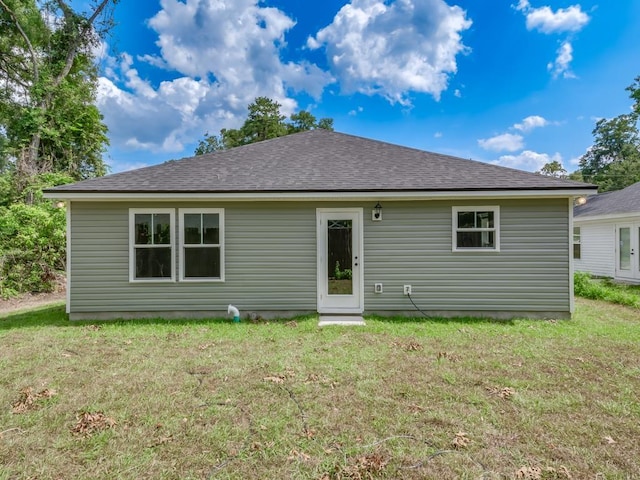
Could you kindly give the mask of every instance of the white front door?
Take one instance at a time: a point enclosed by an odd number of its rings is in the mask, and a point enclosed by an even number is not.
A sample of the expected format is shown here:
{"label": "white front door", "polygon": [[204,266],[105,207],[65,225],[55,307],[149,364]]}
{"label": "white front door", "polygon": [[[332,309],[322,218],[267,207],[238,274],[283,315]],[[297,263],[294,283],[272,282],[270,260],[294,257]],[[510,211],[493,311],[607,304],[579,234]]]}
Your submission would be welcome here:
{"label": "white front door", "polygon": [[317,281],[318,313],[353,314],[359,314],[363,312],[363,264],[362,260],[363,240],[362,224],[363,214],[363,209],[326,209],[318,208],[317,213],[317,243],[318,277]]}
{"label": "white front door", "polygon": [[640,224],[616,225],[616,277],[624,279],[635,280],[640,280]]}

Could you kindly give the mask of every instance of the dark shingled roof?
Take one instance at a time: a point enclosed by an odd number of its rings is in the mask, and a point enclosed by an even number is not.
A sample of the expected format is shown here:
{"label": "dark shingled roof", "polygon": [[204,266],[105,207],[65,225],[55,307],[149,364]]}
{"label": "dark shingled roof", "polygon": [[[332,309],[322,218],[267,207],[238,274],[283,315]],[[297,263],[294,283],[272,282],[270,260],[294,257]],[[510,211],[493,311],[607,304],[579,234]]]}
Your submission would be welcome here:
{"label": "dark shingled roof", "polygon": [[593,216],[623,214],[640,214],[640,182],[639,182],[620,190],[601,194],[589,197],[584,205],[574,207],[574,217],[579,218]]}
{"label": "dark shingled roof", "polygon": [[548,177],[537,174],[395,145],[345,134],[318,129],[277,138],[206,155],[169,161],[158,165],[61,186],[48,190],[49,193],[265,193],[309,192],[430,191],[552,190],[583,189],[592,187],[582,183]]}

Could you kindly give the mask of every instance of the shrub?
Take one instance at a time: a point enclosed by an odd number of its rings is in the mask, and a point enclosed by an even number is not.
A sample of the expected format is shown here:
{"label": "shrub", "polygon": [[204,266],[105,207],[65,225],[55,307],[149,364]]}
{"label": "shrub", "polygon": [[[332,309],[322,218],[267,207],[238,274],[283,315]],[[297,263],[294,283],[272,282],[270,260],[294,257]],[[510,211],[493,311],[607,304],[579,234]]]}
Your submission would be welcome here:
{"label": "shrub", "polygon": [[576,272],[574,275],[574,291],[575,295],[586,298],[597,300],[602,300],[623,305],[640,308],[640,291],[636,291],[632,288],[624,285],[614,283],[609,279],[598,280],[593,278],[590,274],[582,272]]}
{"label": "shrub", "polygon": [[66,217],[64,208],[56,208],[48,202],[37,205],[28,205],[21,203],[16,203],[6,207],[0,207],[0,296],[4,298],[26,292],[43,292],[52,291],[55,287],[57,271],[64,270],[66,259],[65,223]]}

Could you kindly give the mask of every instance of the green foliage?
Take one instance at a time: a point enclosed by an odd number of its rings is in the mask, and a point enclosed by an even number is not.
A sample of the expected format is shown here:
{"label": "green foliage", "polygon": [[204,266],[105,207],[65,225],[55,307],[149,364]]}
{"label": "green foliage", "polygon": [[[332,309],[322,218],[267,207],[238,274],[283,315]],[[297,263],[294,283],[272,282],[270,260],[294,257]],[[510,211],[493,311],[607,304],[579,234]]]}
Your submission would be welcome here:
{"label": "green foliage", "polygon": [[92,51],[101,36],[109,28],[109,22],[103,22],[101,13],[112,0],[93,0],[89,3],[94,13],[82,14],[76,13],[62,1],[40,2],[33,0],[6,0],[0,3],[0,77],[3,81],[0,97],[0,129],[3,133],[0,143],[0,173],[12,163],[17,173],[17,186],[21,187],[23,178],[46,172],[66,172],[77,180],[106,174],[106,167],[101,157],[108,142],[101,114],[94,104],[97,84],[97,72]]}
{"label": "green foliage", "polygon": [[547,163],[537,172],[543,175],[548,176],[559,178],[566,178],[567,172],[563,167],[561,163],[556,160]]}
{"label": "green foliage", "polygon": [[352,277],[352,271],[351,269],[347,269],[341,270],[339,261],[336,261],[334,272],[334,276],[336,280],[344,280],[342,279],[350,280]]}
{"label": "green foliage", "polygon": [[[66,249],[66,216],[64,208],[56,208],[51,201],[43,199],[42,190],[45,188],[72,182],[72,178],[66,174],[56,173],[47,173],[33,177],[20,193],[16,192],[9,174],[0,175],[0,214],[0,296],[5,298],[21,293],[50,291],[55,287],[56,273],[65,269]],[[29,197],[29,202],[16,201],[19,195]]]}
{"label": "green foliage", "polygon": [[16,203],[6,207],[0,207],[0,296],[4,298],[23,292],[42,292],[51,291],[55,288],[56,271],[65,269],[65,209],[56,208],[49,204],[30,205]]}
{"label": "green foliage", "polygon": [[640,133],[638,127],[638,121],[640,117],[640,77],[639,75],[627,89],[630,93],[630,98],[635,102],[631,113],[620,115],[611,119],[602,119],[598,121],[593,131],[594,143],[587,153],[580,158],[580,171],[585,181],[599,185],[600,192],[618,190],[640,181]]}
{"label": "green foliage", "polygon": [[42,191],[46,188],[71,183],[75,180],[69,174],[57,172],[40,174],[30,177],[24,180],[20,188],[18,189],[14,171],[0,174],[0,206],[7,207],[13,203],[20,203],[37,204],[45,202]]}
{"label": "green foliage", "polygon": [[582,272],[576,272],[574,275],[574,293],[578,296],[595,300],[603,300],[609,302],[633,307],[640,308],[640,288],[622,285],[613,283],[610,279],[594,279],[590,274]]}
{"label": "green foliage", "polygon": [[199,155],[253,143],[294,133],[320,128],[333,131],[333,118],[323,118],[318,121],[310,112],[302,111],[292,114],[288,123],[280,111],[281,104],[266,97],[258,97],[248,107],[248,117],[239,129],[221,129],[219,136],[211,135],[207,132],[196,148],[194,154]]}

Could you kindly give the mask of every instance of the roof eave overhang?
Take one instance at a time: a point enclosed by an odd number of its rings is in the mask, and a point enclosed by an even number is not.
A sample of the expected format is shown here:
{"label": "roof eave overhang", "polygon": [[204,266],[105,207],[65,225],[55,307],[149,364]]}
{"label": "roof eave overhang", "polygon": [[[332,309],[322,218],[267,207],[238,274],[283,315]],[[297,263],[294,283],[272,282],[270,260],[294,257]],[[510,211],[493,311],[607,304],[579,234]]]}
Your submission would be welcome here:
{"label": "roof eave overhang", "polygon": [[592,188],[579,188],[575,189],[529,189],[507,190],[459,190],[425,191],[338,191],[310,192],[130,192],[111,192],[85,191],[81,192],[61,191],[48,191],[44,193],[44,198],[74,201],[147,201],[164,202],[187,201],[312,201],[387,200],[393,201],[422,200],[441,200],[471,198],[478,199],[493,199],[510,198],[515,199],[538,198],[568,198],[592,195],[597,192]]}
{"label": "roof eave overhang", "polygon": [[634,219],[640,218],[640,210],[633,212],[624,212],[608,214],[586,215],[574,216],[574,222],[592,222],[609,221],[613,221],[629,219],[636,221],[638,221]]}

